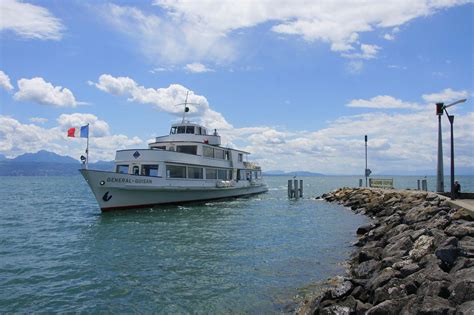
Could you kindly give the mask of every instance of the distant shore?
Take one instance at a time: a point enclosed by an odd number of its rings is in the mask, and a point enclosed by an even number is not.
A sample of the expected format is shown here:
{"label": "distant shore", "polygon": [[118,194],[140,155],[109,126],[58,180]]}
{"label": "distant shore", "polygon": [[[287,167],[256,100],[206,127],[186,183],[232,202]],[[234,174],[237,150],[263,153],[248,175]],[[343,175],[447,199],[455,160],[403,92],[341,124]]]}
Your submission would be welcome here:
{"label": "distant shore", "polygon": [[338,277],[331,279],[332,286],[316,297],[305,301],[298,310],[297,314],[441,314],[472,314],[474,310],[474,221],[467,211],[453,207],[444,198],[432,193],[415,191],[370,189],[364,188],[343,188],[322,196],[327,202],[338,202],[358,213],[366,214],[373,219],[372,223],[360,227],[357,231],[359,238],[355,244],[356,248],[349,262],[348,274],[344,277]]}

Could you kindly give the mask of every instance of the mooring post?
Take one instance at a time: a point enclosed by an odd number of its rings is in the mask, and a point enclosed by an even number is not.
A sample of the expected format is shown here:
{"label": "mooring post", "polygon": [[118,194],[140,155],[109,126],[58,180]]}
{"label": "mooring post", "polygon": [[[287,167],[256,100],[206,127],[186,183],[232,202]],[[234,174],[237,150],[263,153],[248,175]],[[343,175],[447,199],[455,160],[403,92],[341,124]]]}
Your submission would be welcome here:
{"label": "mooring post", "polygon": [[422,190],[424,191],[428,191],[427,184],[427,179],[423,179],[422,182]]}
{"label": "mooring post", "polygon": [[295,199],[298,199],[299,198],[298,189],[298,180],[295,179],[294,182],[294,195]]}
{"label": "mooring post", "polygon": [[363,185],[363,179],[359,179],[359,187],[362,187]]}
{"label": "mooring post", "polygon": [[418,179],[417,182],[417,189],[420,190],[421,190],[420,181],[420,179]]}
{"label": "mooring post", "polygon": [[300,180],[300,181],[299,196],[302,197],[303,197],[303,180]]}
{"label": "mooring post", "polygon": [[288,198],[292,198],[293,189],[292,186],[292,180],[290,180],[292,179],[288,180]]}

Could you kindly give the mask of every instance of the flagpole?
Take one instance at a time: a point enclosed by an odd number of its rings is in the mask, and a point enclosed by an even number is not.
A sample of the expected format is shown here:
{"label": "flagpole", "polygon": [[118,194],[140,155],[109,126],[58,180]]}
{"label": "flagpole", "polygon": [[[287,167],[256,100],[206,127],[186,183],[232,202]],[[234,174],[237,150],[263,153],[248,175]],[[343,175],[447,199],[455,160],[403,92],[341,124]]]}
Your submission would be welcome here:
{"label": "flagpole", "polygon": [[88,169],[89,155],[89,124],[87,124],[87,129],[88,127],[87,132],[88,130],[87,135],[87,139],[86,156],[86,169]]}

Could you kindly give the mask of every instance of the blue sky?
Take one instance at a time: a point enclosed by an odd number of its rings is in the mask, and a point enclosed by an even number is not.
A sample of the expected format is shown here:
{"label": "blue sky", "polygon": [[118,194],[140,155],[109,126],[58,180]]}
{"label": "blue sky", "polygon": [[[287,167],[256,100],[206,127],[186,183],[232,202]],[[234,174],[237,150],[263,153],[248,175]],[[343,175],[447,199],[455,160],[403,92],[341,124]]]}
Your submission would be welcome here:
{"label": "blue sky", "polygon": [[[464,168],[474,166],[473,45],[473,2],[459,0],[427,1],[226,1],[23,1],[3,0],[0,5],[0,153],[10,157],[44,149],[78,158],[85,144],[79,139],[65,138],[67,128],[91,123],[91,160],[112,160],[116,149],[146,146],[151,138],[168,132],[170,124],[180,118],[179,108],[173,105],[183,101],[188,89],[195,106],[191,107],[191,119],[219,129],[224,144],[253,152],[252,157],[266,169],[306,170],[332,174],[357,174],[364,170],[363,134],[369,134],[369,161],[374,172],[399,172],[434,169],[436,164],[436,121],[433,103],[468,98],[467,102],[454,107],[457,165]],[[448,120],[443,116],[444,139],[449,140]],[[449,141],[445,141],[445,164],[449,162]]]}

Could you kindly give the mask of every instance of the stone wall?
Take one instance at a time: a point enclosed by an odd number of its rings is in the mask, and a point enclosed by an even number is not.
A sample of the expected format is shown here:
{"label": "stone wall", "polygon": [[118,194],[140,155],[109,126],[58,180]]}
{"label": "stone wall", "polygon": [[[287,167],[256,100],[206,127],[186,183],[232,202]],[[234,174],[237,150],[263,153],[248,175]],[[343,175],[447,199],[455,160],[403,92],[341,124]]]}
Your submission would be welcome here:
{"label": "stone wall", "polygon": [[432,193],[423,192],[358,188],[343,188],[322,196],[327,201],[340,203],[358,213],[366,214],[373,219],[372,223],[359,227],[357,231],[359,238],[354,245],[356,249],[351,257],[347,276],[334,278],[335,285],[313,300],[307,302],[298,310],[299,314],[474,314],[474,223],[468,213],[463,210],[450,207],[444,198]]}

